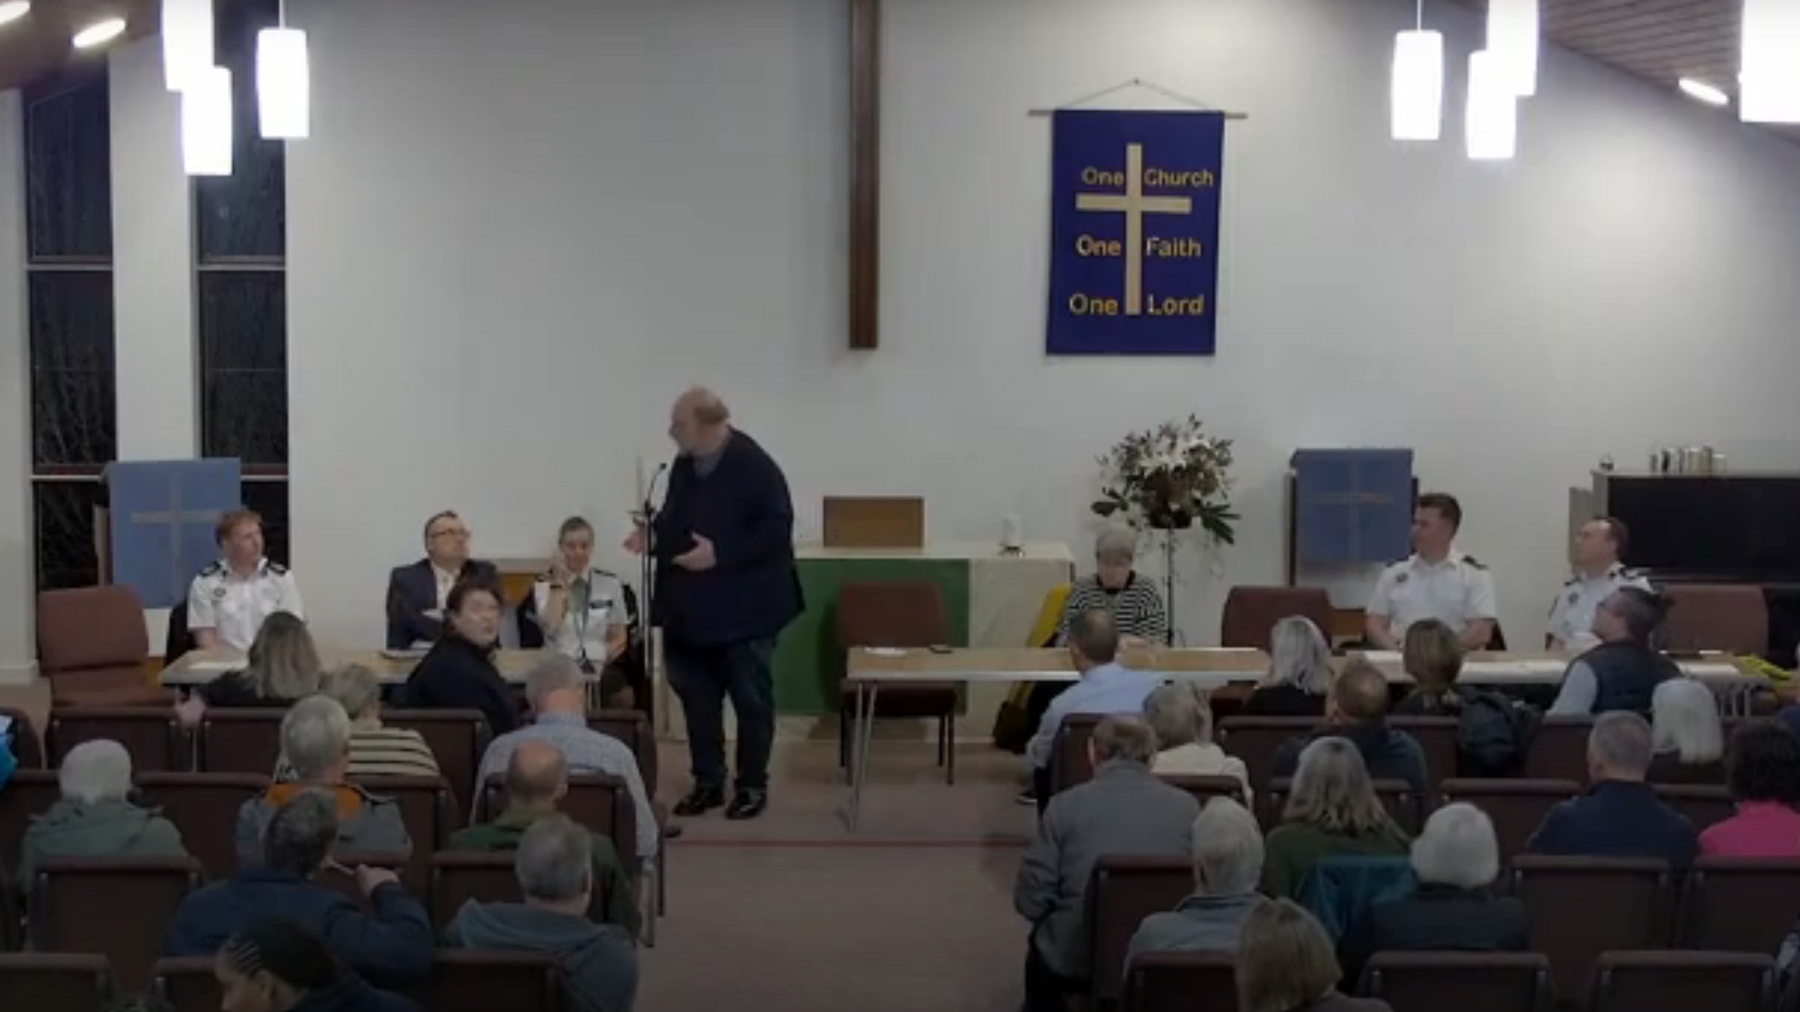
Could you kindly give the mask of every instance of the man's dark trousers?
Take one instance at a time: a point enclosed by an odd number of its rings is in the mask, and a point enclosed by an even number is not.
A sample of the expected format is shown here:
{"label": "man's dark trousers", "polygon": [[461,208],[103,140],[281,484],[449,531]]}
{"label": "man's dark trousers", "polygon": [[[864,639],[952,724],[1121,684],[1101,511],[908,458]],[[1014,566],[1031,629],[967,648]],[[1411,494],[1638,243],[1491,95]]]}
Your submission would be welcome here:
{"label": "man's dark trousers", "polygon": [[695,787],[723,789],[727,778],[724,749],[724,701],[728,696],[737,718],[736,791],[765,791],[768,787],[768,769],[774,735],[775,709],[771,663],[776,640],[772,636],[715,647],[694,647],[671,639],[664,644],[669,682],[683,705]]}

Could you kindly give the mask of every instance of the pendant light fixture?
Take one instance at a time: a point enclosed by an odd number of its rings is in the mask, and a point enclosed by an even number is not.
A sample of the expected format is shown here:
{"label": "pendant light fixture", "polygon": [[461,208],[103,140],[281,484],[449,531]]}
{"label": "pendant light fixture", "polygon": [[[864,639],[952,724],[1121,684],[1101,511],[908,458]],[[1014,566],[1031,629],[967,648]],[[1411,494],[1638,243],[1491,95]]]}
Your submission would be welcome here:
{"label": "pendant light fixture", "polygon": [[232,87],[230,70],[212,66],[181,93],[182,147],[185,171],[189,176],[230,176],[233,166]]}
{"label": "pendant light fixture", "polygon": [[1540,21],[1539,0],[1489,0],[1486,27],[1486,50],[1497,58],[1503,83],[1518,97],[1530,97],[1536,94],[1539,55]]}
{"label": "pendant light fixture", "polygon": [[1396,37],[1391,84],[1391,131],[1393,139],[1411,141],[1435,141],[1440,138],[1444,87],[1444,40],[1441,33],[1423,29],[1423,0],[1418,0],[1418,10],[1415,30],[1399,32]]}
{"label": "pendant light fixture", "polygon": [[1471,55],[1469,69],[1469,91],[1465,126],[1468,157],[1473,160],[1509,160],[1515,156],[1517,140],[1517,99],[1502,59],[1488,51],[1479,51]]}
{"label": "pendant light fixture", "polygon": [[263,30],[258,33],[256,77],[261,137],[268,139],[305,139],[310,133],[310,76],[306,32],[279,26]]}
{"label": "pendant light fixture", "polygon": [[166,87],[171,91],[182,91],[202,77],[214,64],[214,27],[213,0],[163,0],[160,31]]}
{"label": "pendant light fixture", "polygon": [[1788,0],[1744,0],[1740,88],[1740,118],[1746,122],[1781,123],[1800,123],[1800,55],[1800,5]]}

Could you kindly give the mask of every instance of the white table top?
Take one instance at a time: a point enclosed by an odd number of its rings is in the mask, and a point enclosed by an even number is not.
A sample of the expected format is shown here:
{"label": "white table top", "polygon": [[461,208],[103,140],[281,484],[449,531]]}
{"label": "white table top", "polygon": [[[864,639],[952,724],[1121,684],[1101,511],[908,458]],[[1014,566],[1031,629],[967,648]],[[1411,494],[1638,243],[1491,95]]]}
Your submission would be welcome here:
{"label": "white table top", "polygon": [[[226,673],[243,669],[246,663],[244,654],[227,648],[190,651],[159,674],[160,683],[167,687],[186,687],[207,684]],[[321,648],[321,658],[328,668],[351,663],[360,663],[370,668],[387,684],[405,682],[424,650],[398,651],[363,651]],[[496,667],[508,682],[520,683],[544,655],[542,650],[500,650],[495,657]]]}

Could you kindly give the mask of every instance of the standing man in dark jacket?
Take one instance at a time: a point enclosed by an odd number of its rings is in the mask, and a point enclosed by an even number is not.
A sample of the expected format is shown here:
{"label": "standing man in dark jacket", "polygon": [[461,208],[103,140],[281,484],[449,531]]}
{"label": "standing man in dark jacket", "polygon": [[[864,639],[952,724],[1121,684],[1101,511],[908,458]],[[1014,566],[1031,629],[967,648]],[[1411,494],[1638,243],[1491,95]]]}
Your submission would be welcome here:
{"label": "standing man in dark jacket", "polygon": [[1548,714],[1552,716],[1596,714],[1623,710],[1648,717],[1656,687],[1666,680],[1683,676],[1679,668],[1653,646],[1666,614],[1666,601],[1653,591],[1629,586],[1618,589],[1602,601],[1593,618],[1593,633],[1602,643],[1577,657],[1567,668],[1559,694]]}
{"label": "standing man in dark jacket", "polygon": [[1390,692],[1385,676],[1369,662],[1360,660],[1348,664],[1334,682],[1327,700],[1325,725],[1308,737],[1290,739],[1277,752],[1273,760],[1273,776],[1294,777],[1302,750],[1312,741],[1322,737],[1341,737],[1353,743],[1361,754],[1370,778],[1405,780],[1421,798],[1429,785],[1423,749],[1413,735],[1394,729],[1386,723]]}
{"label": "standing man in dark jacket", "polygon": [[671,684],[684,707],[695,789],[674,808],[677,815],[695,816],[725,804],[724,699],[729,696],[737,718],[737,778],[727,818],[749,820],[767,807],[767,770],[774,733],[774,693],[771,661],[778,634],[803,608],[792,543],[793,509],[787,482],[779,466],[752,438],[730,426],[727,406],[711,391],[695,387],[678,398],[672,409],[669,434],[679,448],[662,509],[647,530],[641,523],[624,545],[629,551],[654,555],[657,580],[652,619],[664,629],[664,655]]}

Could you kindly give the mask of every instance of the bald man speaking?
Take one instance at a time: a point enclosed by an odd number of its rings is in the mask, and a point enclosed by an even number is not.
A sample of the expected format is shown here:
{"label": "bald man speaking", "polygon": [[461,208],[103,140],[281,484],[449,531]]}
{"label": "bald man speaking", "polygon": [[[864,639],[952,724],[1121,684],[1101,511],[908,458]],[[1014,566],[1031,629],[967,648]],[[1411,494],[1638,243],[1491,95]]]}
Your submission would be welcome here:
{"label": "bald man speaking", "polygon": [[731,426],[729,409],[714,392],[697,387],[684,393],[673,405],[669,433],[679,449],[664,504],[647,531],[641,523],[624,545],[632,553],[651,552],[655,563],[654,621],[663,628],[663,653],[669,678],[685,712],[694,787],[675,807],[676,814],[692,817],[725,805],[724,700],[729,696],[738,725],[734,794],[725,816],[730,819],[753,819],[765,810],[768,798],[768,766],[774,734],[775,710],[771,662],[777,635],[803,608],[792,542],[793,508],[784,472],[753,438]]}

